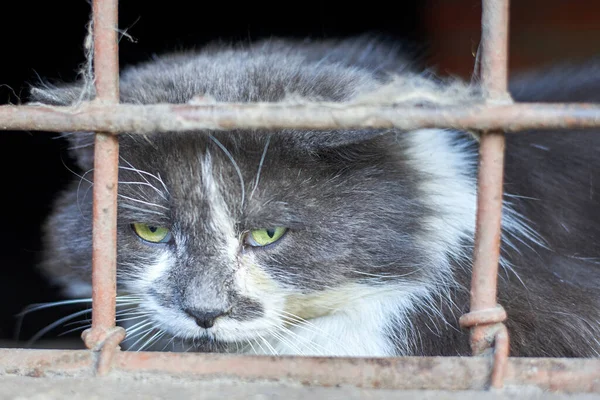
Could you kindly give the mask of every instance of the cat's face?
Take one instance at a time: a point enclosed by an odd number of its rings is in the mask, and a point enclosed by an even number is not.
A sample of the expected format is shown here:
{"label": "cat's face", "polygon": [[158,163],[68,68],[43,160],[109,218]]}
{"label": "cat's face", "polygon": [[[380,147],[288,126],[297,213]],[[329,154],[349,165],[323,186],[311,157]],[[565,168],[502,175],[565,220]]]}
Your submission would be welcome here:
{"label": "cat's face", "polygon": [[421,270],[426,261],[420,240],[422,233],[421,223],[427,212],[418,200],[412,171],[395,152],[392,135],[375,139],[366,143],[316,151],[297,148],[281,133],[233,132],[152,135],[148,138],[125,136],[121,142],[118,227],[118,264],[119,288],[139,298],[141,309],[147,312],[158,328],[178,337],[192,339],[207,337],[226,342],[241,342],[270,334],[287,325],[348,309],[354,303],[389,288],[409,287],[421,284],[426,275]]}

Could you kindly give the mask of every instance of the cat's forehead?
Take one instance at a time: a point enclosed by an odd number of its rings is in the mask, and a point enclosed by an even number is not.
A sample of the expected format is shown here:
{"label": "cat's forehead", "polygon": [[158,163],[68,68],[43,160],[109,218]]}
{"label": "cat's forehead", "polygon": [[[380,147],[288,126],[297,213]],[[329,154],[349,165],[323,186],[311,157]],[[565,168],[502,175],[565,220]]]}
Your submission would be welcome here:
{"label": "cat's forehead", "polygon": [[[161,178],[161,183],[170,188],[171,194],[180,197],[191,196],[190,191],[201,191],[197,195],[212,196],[217,191],[236,197],[242,196],[242,191],[261,193],[266,189],[275,186],[279,188],[291,187],[309,172],[315,177],[316,171],[322,169],[323,165],[317,165],[314,157],[308,150],[297,148],[284,135],[262,132],[192,132],[183,134],[163,134],[144,137],[139,135],[123,137],[121,142],[122,176],[138,180]],[[144,171],[141,176],[136,170]]]}

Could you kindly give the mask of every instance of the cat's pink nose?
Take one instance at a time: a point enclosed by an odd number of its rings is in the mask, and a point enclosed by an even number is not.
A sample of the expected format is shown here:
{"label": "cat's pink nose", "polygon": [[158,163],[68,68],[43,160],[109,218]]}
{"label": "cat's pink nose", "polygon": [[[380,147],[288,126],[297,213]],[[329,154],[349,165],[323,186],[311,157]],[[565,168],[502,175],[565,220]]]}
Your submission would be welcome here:
{"label": "cat's pink nose", "polygon": [[188,309],[183,310],[193,318],[198,326],[205,329],[211,328],[214,324],[216,319],[227,314],[227,311],[215,310],[209,310],[211,311],[203,310]]}

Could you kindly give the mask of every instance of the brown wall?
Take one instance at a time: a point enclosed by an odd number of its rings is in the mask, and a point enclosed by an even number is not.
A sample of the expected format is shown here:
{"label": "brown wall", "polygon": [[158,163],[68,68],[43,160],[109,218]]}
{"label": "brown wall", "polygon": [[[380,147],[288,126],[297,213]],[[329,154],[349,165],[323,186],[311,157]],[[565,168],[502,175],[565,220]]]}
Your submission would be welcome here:
{"label": "brown wall", "polygon": [[[510,18],[510,50],[509,67],[514,71],[558,62],[562,60],[579,61],[596,57],[600,60],[600,0],[512,0]],[[471,75],[480,34],[481,0],[423,0],[426,4],[423,11],[423,26],[431,47],[429,61],[438,67],[440,73],[447,73],[467,77]]]}

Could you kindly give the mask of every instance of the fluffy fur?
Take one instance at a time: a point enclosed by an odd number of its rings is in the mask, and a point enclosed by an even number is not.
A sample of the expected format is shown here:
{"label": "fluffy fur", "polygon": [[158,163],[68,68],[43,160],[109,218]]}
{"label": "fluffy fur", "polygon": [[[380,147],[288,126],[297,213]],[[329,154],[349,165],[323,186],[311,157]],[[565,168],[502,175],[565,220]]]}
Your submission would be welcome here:
{"label": "fluffy fur", "polygon": [[[131,348],[254,352],[268,354],[379,356],[408,355],[468,355],[468,333],[458,327],[458,316],[467,311],[476,204],[477,143],[471,134],[446,130],[241,131],[122,135],[119,179],[118,266],[120,292],[136,302],[125,314]],[[600,354],[599,206],[594,184],[599,165],[600,136],[594,131],[512,133],[508,138],[499,301],[508,312],[513,356],[592,356]],[[124,71],[121,78],[121,101],[128,103],[185,103],[201,97],[217,101],[280,101],[289,98],[335,102],[369,101],[394,87],[387,100],[426,107],[467,104],[479,100],[474,86],[444,82],[418,71],[393,47],[365,37],[350,40],[317,42],[266,41],[247,47],[209,47],[201,51],[167,55]],[[67,134],[82,174],[58,199],[46,226],[43,270],[71,295],[80,295],[90,282],[91,256],[91,183],[93,179],[93,134]],[[590,66],[585,72],[569,72],[520,80],[512,90],[518,100],[555,101],[599,101],[600,71]],[[86,94],[81,84],[33,89],[33,101],[72,106]],[[248,230],[283,226],[289,229],[279,241],[264,247],[249,247],[244,240]],[[132,222],[169,228],[172,241],[158,245],[142,241],[131,229]],[[220,315],[207,330],[198,325],[194,315]]]}

